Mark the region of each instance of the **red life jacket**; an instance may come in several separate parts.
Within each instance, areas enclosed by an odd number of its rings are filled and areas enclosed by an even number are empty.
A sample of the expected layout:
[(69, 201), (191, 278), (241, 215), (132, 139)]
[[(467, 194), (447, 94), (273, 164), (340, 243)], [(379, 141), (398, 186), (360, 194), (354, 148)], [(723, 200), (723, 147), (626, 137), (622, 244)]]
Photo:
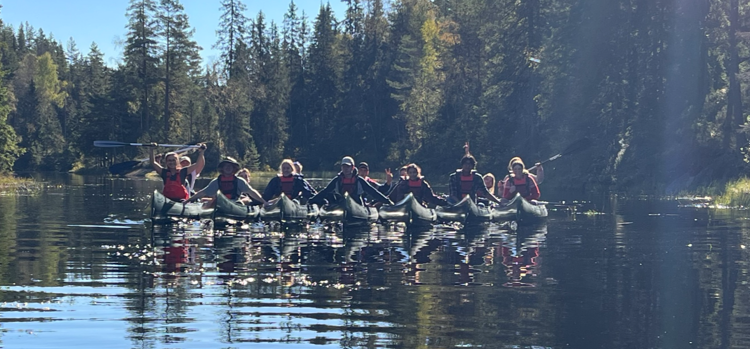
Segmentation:
[(348, 192), (350, 196), (355, 196), (357, 181), (358, 176), (352, 176), (351, 178), (347, 178), (343, 176), (342, 175), (341, 182), (341, 195), (342, 195), (346, 192)]
[(219, 188), (222, 194), (231, 200), (235, 200), (239, 198), (239, 194), (237, 192), (237, 183), (238, 179), (235, 175), (229, 176), (225, 176), (221, 175), (218, 177), (219, 183)]
[(460, 175), (460, 193), (462, 198), (467, 196), (471, 194), (474, 187), (474, 173), (472, 173), (468, 176)]
[(284, 175), (280, 176), (281, 186), (281, 192), (286, 195), (290, 198), (293, 198), (294, 194), (294, 176), (285, 177)]
[(510, 178), (511, 182), (516, 188), (516, 192), (520, 194), (522, 197), (527, 198), (531, 195), (531, 180), (528, 179), (528, 175), (525, 175), (520, 178), (514, 176)]
[(185, 199), (186, 200), (190, 197), (187, 188), (183, 184), (183, 180), (187, 174), (187, 169), (184, 168), (179, 171), (173, 175), (171, 175), (169, 169), (163, 169), (162, 174), (162, 178), (164, 182), (164, 186), (162, 192), (165, 197), (171, 200), (178, 201)]
[(423, 178), (420, 178), (416, 180), (408, 180), (408, 192), (412, 193), (416, 199), (421, 199)]

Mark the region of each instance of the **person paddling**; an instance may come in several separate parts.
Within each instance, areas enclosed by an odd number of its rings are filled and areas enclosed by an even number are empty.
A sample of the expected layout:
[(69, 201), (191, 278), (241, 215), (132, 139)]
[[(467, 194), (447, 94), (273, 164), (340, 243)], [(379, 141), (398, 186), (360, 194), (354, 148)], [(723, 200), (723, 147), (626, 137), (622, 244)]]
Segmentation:
[(266, 205), (266, 202), (258, 192), (254, 189), (243, 179), (235, 175), (240, 170), (240, 164), (233, 157), (226, 157), (219, 163), (218, 168), (220, 175), (211, 181), (207, 186), (190, 197), (187, 201), (191, 202), (203, 197), (214, 197), (219, 192), (224, 195), (229, 199), (235, 201), (240, 199), (241, 194), (245, 193), (251, 198)]
[[(528, 172), (529, 176), (533, 178), (539, 186), (543, 181), (545, 176), (544, 173), (544, 169), (541, 163), (537, 162), (533, 167), (533, 171), (537, 172), (535, 173)], [(505, 181), (510, 177), (507, 176), (497, 182), (497, 190), (500, 196), (504, 190), (504, 185)], [(520, 160), (520, 157), (514, 157), (509, 161), (508, 168), (508, 173), (513, 173), (512, 165), (516, 160)]]
[(468, 195), (474, 202), (477, 202), (477, 192), (482, 193), (484, 197), (493, 202), (500, 203), (500, 200), (487, 190), (483, 179), (481, 175), (475, 171), (476, 160), (472, 155), (468, 154), (461, 159), (461, 168), (452, 173), (449, 180), (450, 194), (448, 202), (455, 204), (459, 202)]
[(391, 199), (396, 202), (400, 201), (410, 193), (412, 193), (417, 201), (421, 204), (425, 204), (426, 203), (433, 206), (448, 206), (448, 203), (443, 199), (436, 195), (429, 184), (421, 174), (421, 168), (417, 165), (413, 163), (407, 165), (408, 179), (399, 182), (391, 193)]
[(504, 186), (503, 195), (503, 200), (510, 200), (515, 197), (516, 193), (520, 193), (523, 198), (527, 200), (537, 200), (540, 196), (540, 191), (537, 183), (533, 176), (525, 169), (525, 165), (520, 157), (515, 157), (511, 163), (512, 173), (506, 178)]
[(327, 202), (332, 203), (337, 202), (343, 199), (345, 193), (347, 193), (359, 203), (362, 204), (362, 195), (367, 193), (372, 200), (386, 204), (393, 204), (391, 200), (385, 196), (363, 178), (359, 176), (357, 170), (354, 166), (354, 161), (352, 157), (346, 156), (341, 161), (341, 172), (329, 182), (327, 186), (321, 191), (310, 199), (310, 203), (322, 205)]
[(164, 158), (165, 162), (165, 167), (155, 160), (154, 149), (157, 143), (151, 143), (149, 160), (152, 167), (161, 177), (164, 183), (162, 194), (167, 198), (174, 201), (180, 201), (188, 199), (190, 195), (189, 191), (185, 184), (188, 175), (199, 168), (202, 169), (205, 163), (204, 152), (207, 146), (203, 143), (199, 144), (198, 154), (198, 162), (187, 167), (182, 167), (179, 162), (179, 157), (177, 153), (173, 152), (167, 152)]
[(284, 159), (279, 166), (279, 174), (271, 179), (265, 189), (262, 196), (265, 200), (269, 201), (282, 195), (286, 195), (292, 199), (296, 199), (301, 198), (304, 202), (312, 196), (314, 191), (310, 185), (304, 180), (302, 176), (297, 174), (295, 170), (293, 161), (290, 159)]

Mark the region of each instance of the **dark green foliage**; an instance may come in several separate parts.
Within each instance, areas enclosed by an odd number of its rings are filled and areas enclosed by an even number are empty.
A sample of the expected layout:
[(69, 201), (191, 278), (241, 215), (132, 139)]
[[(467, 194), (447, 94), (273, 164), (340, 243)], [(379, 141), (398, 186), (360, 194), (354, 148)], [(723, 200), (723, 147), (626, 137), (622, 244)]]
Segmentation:
[(8, 170), (23, 147), (28, 151), (14, 164), (17, 169), (66, 169), (73, 161), (88, 166), (133, 158), (138, 150), (93, 148), (93, 140), (209, 142), (209, 167), (216, 164), (219, 155), (233, 155), (251, 168), (275, 168), (285, 156), (301, 160), (309, 170), (331, 170), (344, 154), (377, 167), (395, 167), (415, 161), (439, 184), (444, 174), (457, 167), (464, 142), (469, 141), (481, 171), (503, 177), (510, 157), (522, 156), (529, 164), (557, 153), (579, 138), (590, 137), (596, 146), (549, 165), (547, 185), (582, 191), (596, 185), (637, 192), (675, 192), (691, 186), (730, 179), (747, 170), (741, 159), (748, 156), (747, 83), (749, 50), (743, 22), (750, 7), (747, 0), (702, 1), (594, 0), (396, 0), (345, 0), (347, 11), (337, 15), (323, 5), (311, 23), (292, 1), (280, 29), (260, 13), (249, 21), (242, 0), (222, 0), (215, 47), (221, 50), (221, 61), (203, 71), (187, 18), (178, 0), (130, 0), (123, 65), (109, 68), (95, 44), (87, 54), (79, 52), (72, 38), (64, 49), (52, 36), (23, 23), (17, 29), (0, 23), (0, 61), (4, 75), (0, 98), (0, 170)]

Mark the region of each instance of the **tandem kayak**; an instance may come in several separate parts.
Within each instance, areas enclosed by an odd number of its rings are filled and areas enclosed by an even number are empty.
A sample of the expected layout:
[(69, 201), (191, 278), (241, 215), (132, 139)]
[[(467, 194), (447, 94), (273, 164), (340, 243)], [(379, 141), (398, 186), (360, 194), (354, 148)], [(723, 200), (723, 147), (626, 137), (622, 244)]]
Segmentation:
[(176, 218), (185, 218), (192, 219), (211, 218), (214, 210), (204, 208), (201, 203), (184, 203), (171, 200), (165, 197), (162, 193), (155, 189), (151, 202), (151, 218), (153, 222), (164, 222)]
[(241, 203), (233, 201), (228, 198), (220, 192), (217, 192), (213, 219), (229, 219), (247, 222), (256, 220), (260, 213), (260, 207), (253, 205), (245, 205)]
[(384, 221), (399, 222), (405, 222), (407, 226), (416, 225), (428, 225), (437, 221), (437, 215), (434, 209), (431, 209), (424, 206), (415, 199), (412, 193), (409, 193), (404, 199), (393, 205), (384, 205), (379, 210), (380, 219)]
[(301, 204), (285, 195), (281, 195), (279, 199), (272, 206), (264, 207), (260, 210), (260, 219), (266, 221), (281, 221), (279, 222), (308, 220), (313, 221), (318, 217), (319, 211), (318, 206), (313, 204), (307, 205)]
[(367, 223), (377, 221), (379, 216), (377, 209), (368, 207), (361, 204), (356, 201), (346, 192), (343, 199), (339, 202), (323, 206), (320, 210), (319, 217), (324, 220), (335, 221), (340, 221), (345, 225), (353, 225)]
[(530, 202), (517, 194), (507, 205), (495, 208), (493, 215), (493, 221), (515, 221), (520, 225), (529, 225), (538, 223), (548, 216), (548, 211), (546, 205), (542, 204), (535, 204)]
[(477, 205), (468, 195), (456, 205), (448, 207), (438, 207), (436, 210), (438, 220), (445, 222), (459, 222), (467, 225), (493, 221), (493, 210), (489, 207)]

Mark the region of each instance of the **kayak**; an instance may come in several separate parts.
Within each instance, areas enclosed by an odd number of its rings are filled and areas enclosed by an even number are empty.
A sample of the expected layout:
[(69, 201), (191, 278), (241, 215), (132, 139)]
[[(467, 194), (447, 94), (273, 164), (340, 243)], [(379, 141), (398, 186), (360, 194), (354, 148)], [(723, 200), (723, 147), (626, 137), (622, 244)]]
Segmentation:
[(489, 207), (477, 205), (468, 195), (456, 205), (449, 207), (438, 207), (436, 211), (438, 220), (445, 222), (459, 222), (467, 225), (493, 221), (493, 210)]
[(233, 220), (249, 222), (257, 219), (261, 210), (258, 206), (252, 205), (248, 206), (231, 200), (221, 193), (217, 192), (213, 219), (231, 219)]
[(393, 205), (384, 205), (379, 210), (380, 219), (384, 221), (399, 222), (405, 222), (407, 226), (416, 225), (425, 225), (433, 223), (437, 221), (437, 215), (434, 209), (430, 209), (424, 206), (415, 199), (412, 193), (409, 193), (404, 199)]
[(324, 220), (335, 221), (340, 221), (345, 225), (353, 225), (378, 221), (379, 216), (377, 209), (368, 207), (361, 204), (356, 201), (347, 193), (345, 193), (344, 198), (340, 202), (323, 206), (320, 210), (319, 217)]
[(151, 218), (153, 222), (167, 222), (174, 218), (185, 218), (192, 219), (211, 218), (214, 210), (204, 208), (201, 203), (184, 203), (171, 200), (165, 197), (162, 193), (155, 189), (151, 202)]
[(548, 211), (546, 205), (542, 204), (534, 204), (525, 199), (518, 193), (507, 205), (495, 208), (494, 211), (492, 221), (515, 221), (520, 225), (527, 225), (539, 223), (548, 216)]
[(263, 207), (260, 211), (260, 219), (266, 221), (279, 221), (283, 222), (288, 221), (315, 220), (320, 212), (317, 206), (313, 204), (309, 205), (303, 205), (285, 195), (281, 195), (279, 200), (277, 200), (271, 207)]

